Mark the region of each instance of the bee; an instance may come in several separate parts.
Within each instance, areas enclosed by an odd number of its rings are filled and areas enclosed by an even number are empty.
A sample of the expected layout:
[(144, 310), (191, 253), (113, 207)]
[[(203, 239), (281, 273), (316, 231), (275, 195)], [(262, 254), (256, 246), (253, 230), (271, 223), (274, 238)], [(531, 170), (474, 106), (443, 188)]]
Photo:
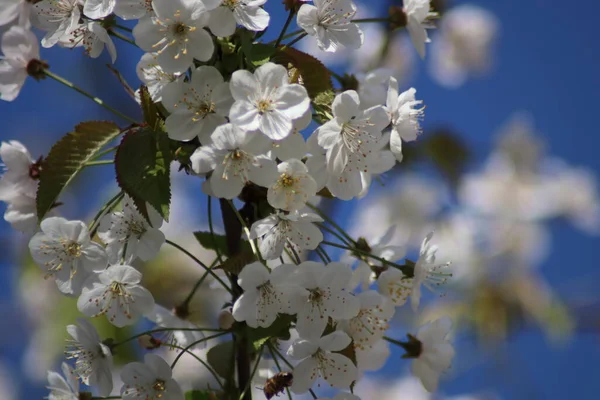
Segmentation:
[(272, 397), (277, 396), (284, 391), (284, 389), (291, 386), (293, 382), (293, 374), (289, 372), (279, 372), (271, 378), (267, 380), (264, 386), (263, 390), (267, 400), (270, 400)]

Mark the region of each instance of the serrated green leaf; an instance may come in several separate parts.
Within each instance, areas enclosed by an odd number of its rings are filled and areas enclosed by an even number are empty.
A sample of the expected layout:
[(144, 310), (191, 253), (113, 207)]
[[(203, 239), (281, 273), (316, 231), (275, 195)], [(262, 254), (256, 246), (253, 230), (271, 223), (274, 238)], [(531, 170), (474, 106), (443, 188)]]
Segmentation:
[(52, 148), (43, 163), (36, 199), (36, 206), (39, 221), (52, 208), (61, 192), (83, 168), (85, 164), (104, 146), (120, 134), (120, 129), (116, 124), (106, 121), (91, 121), (81, 123), (76, 126), (74, 132), (70, 132), (58, 141)]
[(224, 261), (224, 263), (218, 267), (227, 272), (235, 275), (239, 275), (243, 268), (247, 265), (257, 260), (248, 242), (242, 242), (242, 249), (240, 253), (233, 256)]
[[(291, 81), (294, 83), (301, 83), (306, 89), (310, 98), (314, 100), (322, 93), (329, 92), (333, 93), (333, 85), (331, 81), (331, 74), (325, 65), (318, 59), (308, 54), (293, 48), (286, 48), (282, 50), (278, 50), (272, 58), (273, 61), (282, 65), (292, 72), (292, 77)], [(291, 70), (295, 67), (296, 71)]]
[(156, 131), (149, 128), (143, 128), (130, 131), (125, 135), (117, 151), (115, 160), (118, 184), (133, 200), (140, 213), (148, 219), (148, 213), (146, 207), (146, 202), (155, 208), (166, 222), (169, 217), (170, 193), (170, 166), (172, 159), (168, 136), (160, 130)]
[(163, 130), (163, 126), (164, 122), (161, 117), (157, 105), (153, 101), (146, 86), (142, 85), (140, 88), (140, 96), (141, 106), (145, 122), (146, 122), (151, 129), (155, 131), (159, 131)]
[(206, 355), (207, 361), (217, 374), (224, 378), (228, 378), (232, 375), (234, 363), (234, 358), (233, 354), (234, 348), (232, 340), (220, 343), (209, 349)]
[(213, 400), (217, 397), (212, 397), (214, 396), (214, 392), (207, 390), (190, 390), (192, 391), (187, 391), (185, 394), (185, 400)]
[(248, 63), (252, 64), (253, 66), (257, 67), (264, 64), (269, 61), (276, 51), (276, 48), (273, 46), (261, 43), (252, 43), (252, 33), (245, 30), (240, 32), (241, 42), (241, 48)]
[(215, 250), (220, 252), (220, 254), (228, 255), (228, 249), (226, 237), (223, 235), (214, 234), (212, 236), (210, 232), (197, 231), (199, 232), (193, 232), (196, 239), (204, 249)]

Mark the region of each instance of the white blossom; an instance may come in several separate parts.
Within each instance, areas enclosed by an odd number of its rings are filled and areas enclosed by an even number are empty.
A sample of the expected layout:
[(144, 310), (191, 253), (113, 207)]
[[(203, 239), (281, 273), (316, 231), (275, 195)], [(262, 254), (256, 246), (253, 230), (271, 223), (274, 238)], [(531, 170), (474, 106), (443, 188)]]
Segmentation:
[(31, 25), (30, 18), (33, 5), (33, 2), (29, 0), (2, 0), (2, 5), (0, 8), (0, 26), (5, 26), (15, 22), (20, 26), (29, 29)]
[(146, 16), (152, 16), (154, 12), (152, 5), (152, 0), (117, 0), (116, 4), (114, 8), (114, 13), (121, 18), (125, 20), (140, 19)]
[(379, 293), (385, 296), (392, 301), (394, 305), (401, 306), (405, 304), (408, 297), (411, 294), (414, 283), (414, 279), (405, 275), (398, 268), (389, 268), (382, 273), (377, 280)]
[(352, 270), (348, 265), (337, 262), (330, 263), (326, 266), (319, 262), (305, 261), (298, 266), (298, 283), (307, 290), (305, 294), (297, 300), (302, 304), (291, 304), (295, 307), (298, 307), (296, 328), (301, 337), (319, 337), (326, 328), (329, 317), (335, 321), (351, 319), (358, 315), (360, 308), (360, 301), (346, 289), (352, 277)]
[(437, 15), (437, 13), (430, 12), (430, 0), (404, 0), (404, 9), (407, 19), (407, 24), (406, 28), (415, 47), (421, 58), (425, 58), (425, 44), (430, 42), (426, 29), (427, 28), (433, 28), (434, 26), (430, 21), (431, 18)]
[(445, 272), (449, 267), (451, 263), (440, 264), (436, 264), (436, 259), (435, 255), (437, 251), (438, 247), (430, 243), (433, 233), (432, 231), (424, 239), (421, 246), (419, 258), (414, 267), (414, 276), (411, 294), (411, 308), (416, 312), (420, 302), (420, 297), (421, 293), (420, 289), (422, 285), (433, 291), (434, 287), (445, 283), (451, 274)]
[(110, 36), (104, 27), (100, 23), (92, 21), (78, 25), (67, 31), (60, 39), (58, 43), (62, 46), (68, 48), (83, 47), (85, 52), (89, 57), (94, 58), (99, 57), (105, 47), (110, 55), (112, 63), (116, 62), (117, 55), (115, 46)]
[(41, 42), (43, 47), (48, 48), (53, 46), (59, 42), (67, 33), (73, 31), (79, 24), (81, 16), (79, 0), (42, 0), (34, 5), (34, 10), (36, 14), (37, 27), (47, 32)]
[(135, 268), (127, 265), (113, 265), (96, 275), (91, 276), (86, 283), (77, 302), (78, 310), (89, 317), (97, 317), (105, 314), (109, 322), (118, 327), (134, 324), (141, 316), (151, 311), (154, 306), (154, 300), (150, 292), (140, 284), (142, 276)]
[(305, 206), (309, 199), (316, 195), (317, 189), (317, 185), (315, 181), (309, 173), (307, 167), (302, 161), (295, 159), (291, 159), (278, 164), (278, 170), (279, 176), (274, 184), (269, 187), (267, 194), (267, 200), (272, 207), (288, 211), (294, 211), (302, 209)]
[(270, 21), (270, 17), (268, 13), (260, 7), (265, 4), (267, 0), (219, 0), (221, 5), (210, 11), (209, 29), (217, 36), (225, 37), (232, 35), (235, 31), (236, 23), (251, 31), (262, 31), (266, 29)]
[(310, 35), (315, 37), (318, 45), (321, 50), (332, 52), (337, 51), (341, 46), (353, 49), (357, 49), (361, 47), (363, 43), (364, 37), (362, 30), (355, 24), (351, 22), (356, 12), (356, 5), (350, 0), (315, 0), (314, 5), (308, 4), (303, 4), (298, 11), (297, 24)]
[(307, 112), (310, 102), (306, 89), (302, 85), (296, 84), (290, 84), (287, 71), (283, 66), (269, 62), (259, 67), (252, 73), (246, 70), (238, 70), (233, 73), (230, 84), (231, 92), (235, 101), (231, 109), (229, 117), (232, 123), (247, 131), (259, 130), (272, 140), (280, 140), (288, 136), (293, 131), (293, 120), (300, 118)]
[[(4, 218), (16, 230), (29, 234), (34, 234), (37, 229), (38, 225), (36, 202), (35, 198), (22, 195), (20, 195), (13, 199), (5, 211)], [(46, 216), (52, 216), (57, 213), (52, 209)]]
[(227, 123), (227, 117), (233, 101), (229, 87), (229, 83), (224, 82), (222, 75), (214, 66), (200, 66), (192, 72), (190, 82), (179, 82), (170, 86), (163, 91), (162, 103), (170, 113), (165, 122), (166, 129), (169, 137), (175, 140), (189, 141), (197, 136), (203, 144), (208, 143), (212, 134), (218, 126)]
[(211, 192), (218, 197), (231, 199), (239, 195), (242, 189), (247, 183), (252, 182), (260, 186), (268, 187), (278, 178), (274, 161), (263, 156), (256, 156), (267, 151), (270, 145), (269, 141), (261, 135), (254, 133), (241, 131), (236, 125), (226, 124), (218, 127), (211, 137), (213, 142), (208, 145), (202, 146), (195, 151), (190, 158), (194, 172), (202, 175), (213, 171), (209, 179)]
[(83, 7), (83, 11), (84, 15), (92, 19), (100, 19), (106, 17), (113, 12), (117, 0), (85, 0)]
[(420, 343), (420, 354), (413, 360), (411, 368), (413, 375), (419, 378), (427, 391), (432, 392), (436, 391), (440, 375), (448, 369), (455, 354), (455, 350), (447, 338), (452, 326), (452, 321), (447, 317), (443, 317), (421, 327), (417, 333), (416, 338)]
[(146, 354), (144, 358), (144, 363), (138, 362), (133, 362), (125, 365), (122, 370), (120, 375), (124, 385), (121, 387), (121, 396), (123, 400), (151, 399), (170, 400), (184, 400), (184, 394), (179, 384), (172, 377), (172, 371), (169, 364), (162, 358), (155, 354)]
[(291, 134), (285, 138), (280, 140), (275, 140), (272, 142), (273, 146), (271, 152), (274, 158), (284, 161), (294, 158), (299, 160), (306, 156), (308, 150), (308, 146), (301, 132), (301, 131), (309, 126), (312, 120), (312, 116), (310, 109), (301, 117), (293, 121), (293, 128)]
[[(199, 330), (191, 330), (194, 329), (200, 329), (195, 324), (185, 319), (183, 315), (179, 317), (176, 310), (169, 310), (159, 305), (155, 304), (154, 309), (146, 314), (146, 316), (149, 320), (154, 322), (160, 328), (183, 328), (184, 330), (165, 331), (167, 339), (165, 340), (181, 347), (186, 347), (205, 338), (205, 335)], [(191, 347), (194, 349), (206, 347), (206, 342), (201, 342)]]
[(391, 120), (392, 128), (390, 139), (390, 149), (398, 161), (402, 161), (402, 141), (414, 141), (423, 132), (420, 123), (424, 116), (424, 107), (418, 108), (423, 102), (415, 99), (416, 90), (412, 88), (398, 95), (398, 85), (397, 81), (394, 77), (390, 77), (387, 97), (386, 108)]
[(295, 271), (295, 265), (289, 264), (282, 264), (270, 271), (261, 262), (255, 262), (245, 266), (239, 275), (238, 283), (245, 292), (234, 302), (232, 313), (236, 321), (245, 321), (252, 328), (262, 327), (267, 328), (272, 324), (280, 313), (294, 314), (296, 310), (292, 309), (292, 297), (300, 293), (301, 288), (294, 284), (294, 280), (292, 275)]
[(360, 101), (357, 92), (350, 90), (337, 95), (333, 102), (332, 107), (334, 118), (317, 128), (318, 144), (326, 150), (327, 166), (330, 173), (340, 177), (348, 164), (357, 171), (368, 172), (368, 156), (376, 149), (384, 128), (389, 124), (389, 118), (382, 106), (378, 106), (362, 111), (360, 107)]
[(139, 258), (143, 261), (149, 261), (157, 256), (162, 245), (165, 241), (165, 236), (159, 229), (163, 222), (162, 218), (154, 208), (148, 204), (146, 206), (150, 222), (137, 210), (130, 196), (125, 196), (123, 203), (123, 210), (106, 215), (102, 220), (97, 234), (105, 244), (110, 263), (115, 264), (123, 261), (127, 263), (132, 262), (135, 258)]
[(12, 202), (20, 196), (26, 196), (31, 198), (35, 198), (37, 189), (40, 170), (40, 165), (34, 161), (26, 147), (18, 141), (11, 140), (7, 142), (2, 142), (0, 146), (0, 157), (4, 165), (4, 172), (0, 178), (0, 201)]
[(319, 229), (313, 223), (324, 221), (316, 214), (295, 211), (288, 214), (277, 212), (261, 220), (255, 222), (250, 229), (251, 234), (249, 238), (254, 239), (261, 238), (259, 249), (263, 257), (268, 260), (272, 260), (280, 257), (286, 245), (293, 250), (314, 250), (323, 239), (323, 235)]
[(107, 255), (103, 248), (98, 244), (91, 241), (87, 226), (81, 221), (69, 221), (60, 217), (45, 218), (41, 223), (41, 232), (37, 233), (29, 242), (29, 248), (34, 261), (45, 271), (47, 277), (53, 275), (60, 291), (66, 294), (79, 295), (84, 282), (93, 271), (101, 271), (107, 267)]
[(48, 371), (47, 378), (49, 385), (47, 388), (50, 390), (48, 400), (79, 400), (79, 383), (71, 368), (67, 363), (63, 362), (61, 368), (63, 375), (60, 374), (54, 371)]
[(394, 305), (375, 291), (369, 290), (356, 295), (360, 303), (360, 310), (356, 316), (346, 321), (342, 321), (341, 326), (344, 331), (352, 338), (355, 347), (364, 350), (370, 347), (383, 338), (385, 332), (389, 327), (389, 322), (393, 316), (395, 311)]
[(137, 45), (145, 51), (157, 53), (157, 60), (161, 67), (167, 72), (173, 73), (178, 72), (182, 73), (193, 64), (193, 60), (206, 61), (210, 59), (214, 51), (213, 41), (209, 33), (203, 28), (207, 25), (209, 16), (202, 2), (181, 0), (153, 0), (151, 4), (156, 14), (147, 16), (141, 19), (132, 31)]
[(181, 75), (180, 73), (167, 73), (160, 66), (157, 61), (157, 55), (154, 53), (145, 53), (137, 64), (136, 68), (137, 76), (147, 87), (150, 95), (153, 101), (158, 102), (162, 100), (162, 93), (166, 86), (174, 82), (176, 82)]
[(0, 59), (0, 99), (7, 101), (11, 101), (15, 99), (23, 86), (28, 75), (35, 75), (40, 73), (44, 65), (39, 59), (39, 47), (37, 39), (32, 32), (20, 26), (15, 25), (3, 34), (0, 45), (3, 55)]
[(65, 352), (66, 358), (75, 360), (75, 365), (74, 372), (81, 380), (85, 384), (89, 386), (97, 386), (100, 396), (106, 397), (111, 393), (113, 385), (112, 375), (113, 363), (111, 350), (101, 340), (94, 326), (88, 321), (82, 318), (77, 318), (78, 325), (67, 325), (67, 331), (73, 340), (68, 340), (67, 348)]
[(310, 339), (301, 338), (294, 341), (287, 353), (289, 357), (295, 360), (303, 360), (293, 369), (294, 381), (290, 389), (295, 393), (304, 393), (308, 391), (314, 383), (317, 377), (322, 377), (332, 386), (338, 388), (348, 388), (352, 382), (357, 379), (358, 372), (355, 366), (350, 359), (343, 355), (335, 352), (345, 349), (351, 342), (350, 337), (345, 333), (341, 331), (336, 331), (328, 335), (321, 337), (317, 337)]

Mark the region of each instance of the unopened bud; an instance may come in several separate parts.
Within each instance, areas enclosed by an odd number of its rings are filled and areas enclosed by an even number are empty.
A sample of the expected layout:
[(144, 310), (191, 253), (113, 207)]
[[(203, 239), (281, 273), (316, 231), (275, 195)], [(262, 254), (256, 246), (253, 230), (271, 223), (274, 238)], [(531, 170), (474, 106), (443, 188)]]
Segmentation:
[(44, 61), (39, 60), (35, 59), (31, 59), (28, 63), (26, 67), (26, 71), (28, 75), (32, 77), (36, 80), (38, 80), (46, 78), (45, 70), (49, 68), (49, 64)]
[(407, 14), (403, 7), (399, 6), (391, 6), (389, 9), (390, 23), (390, 27), (392, 30), (406, 26), (408, 22)]
[(147, 335), (139, 336), (138, 341), (139, 345), (148, 350), (153, 350), (161, 346), (162, 342), (160, 339), (155, 338), (151, 335), (149, 334), (145, 334)]
[(233, 325), (235, 322), (235, 320), (230, 310), (231, 309), (223, 309), (219, 314), (218, 319), (219, 327), (222, 329), (227, 330), (231, 329)]

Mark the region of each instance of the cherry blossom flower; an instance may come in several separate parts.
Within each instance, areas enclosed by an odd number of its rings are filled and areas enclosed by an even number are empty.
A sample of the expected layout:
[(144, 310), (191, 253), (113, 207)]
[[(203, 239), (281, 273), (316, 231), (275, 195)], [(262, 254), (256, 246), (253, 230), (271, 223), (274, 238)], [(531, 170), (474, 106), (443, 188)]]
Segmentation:
[(245, 266), (239, 275), (238, 283), (245, 292), (234, 302), (232, 314), (236, 321), (245, 321), (252, 328), (262, 327), (267, 328), (272, 324), (280, 313), (292, 314), (296, 311), (292, 307), (292, 297), (299, 294), (301, 290), (300, 286), (295, 285), (292, 275), (295, 271), (295, 265), (289, 264), (282, 264), (270, 271), (261, 262), (255, 262)]
[(42, 46), (46, 48), (52, 47), (56, 44), (69, 32), (74, 30), (79, 24), (81, 16), (79, 0), (43, 0), (34, 4), (34, 10), (36, 14), (37, 27), (47, 32), (41, 42)]
[(179, 82), (170, 86), (163, 91), (163, 104), (171, 114), (167, 117), (165, 124), (169, 137), (175, 140), (189, 141), (197, 136), (203, 144), (210, 142), (210, 137), (218, 126), (227, 123), (226, 117), (233, 103), (233, 99), (229, 87), (229, 83), (224, 82), (222, 75), (214, 66), (200, 66), (192, 72), (190, 83)]
[(113, 265), (96, 275), (91, 276), (86, 283), (77, 302), (78, 309), (88, 317), (97, 317), (101, 315), (106, 315), (109, 322), (118, 327), (134, 324), (141, 316), (151, 311), (154, 306), (154, 300), (150, 292), (140, 284), (142, 276), (135, 268), (125, 265)]
[(136, 400), (141, 398), (150, 399), (173, 400), (184, 400), (184, 394), (179, 384), (172, 377), (172, 372), (168, 363), (162, 358), (155, 354), (146, 354), (144, 358), (144, 363), (138, 362), (133, 362), (124, 366), (120, 375), (124, 384), (121, 389), (121, 397), (125, 400)]
[(412, 374), (419, 378), (427, 391), (432, 392), (437, 390), (440, 375), (448, 369), (455, 354), (455, 350), (447, 338), (452, 326), (452, 320), (448, 317), (443, 317), (421, 327), (415, 337), (409, 336), (408, 346), (403, 346), (407, 352), (405, 357), (414, 359), (411, 366)]
[(404, 0), (404, 9), (407, 19), (407, 23), (406, 27), (413, 43), (419, 55), (423, 58), (425, 57), (425, 44), (430, 42), (426, 29), (432, 28), (436, 27), (429, 21), (432, 17), (437, 16), (437, 13), (430, 12), (430, 0)]
[(90, 22), (78, 25), (67, 31), (60, 39), (58, 43), (62, 46), (68, 48), (83, 47), (85, 52), (89, 57), (94, 58), (99, 57), (105, 46), (110, 56), (113, 64), (116, 60), (117, 56), (116, 49), (112, 40), (105, 28), (99, 22)]
[(115, 7), (117, 0), (85, 0), (83, 7), (83, 11), (84, 15), (92, 19), (100, 19), (105, 17), (112, 13)]
[(352, 270), (348, 265), (336, 262), (330, 263), (326, 266), (319, 262), (305, 261), (298, 266), (298, 284), (307, 289), (300, 304), (291, 304), (298, 308), (296, 328), (301, 337), (317, 337), (322, 334), (330, 317), (335, 321), (352, 319), (358, 315), (360, 308), (360, 303), (359, 299), (346, 290), (352, 276)]
[(172, 0), (152, 0), (152, 6), (156, 15), (148, 16), (140, 20), (133, 30), (133, 35), (137, 45), (145, 51), (157, 53), (157, 61), (164, 70), (170, 73), (183, 72), (193, 64), (193, 60), (206, 61), (210, 59), (214, 51), (214, 45), (210, 34), (203, 28), (207, 25), (209, 17), (203, 3), (198, 1)]
[(40, 171), (40, 165), (33, 160), (29, 152), (25, 146), (19, 142), (13, 140), (6, 142), (2, 142), (0, 146), (0, 157), (4, 165), (5, 170), (0, 179), (0, 201), (11, 202), (19, 196), (26, 196), (35, 199)]
[(294, 158), (299, 160), (306, 156), (308, 149), (307, 143), (300, 131), (308, 127), (312, 120), (312, 115), (309, 109), (302, 117), (293, 121), (293, 128), (292, 133), (283, 139), (273, 141), (273, 146), (271, 152), (274, 158), (284, 161)]
[(217, 36), (226, 37), (232, 35), (235, 31), (236, 23), (251, 31), (262, 31), (266, 29), (270, 20), (270, 16), (265, 10), (259, 7), (265, 4), (267, 0), (219, 0), (220, 5), (210, 12), (209, 29)]
[(322, 377), (332, 386), (338, 388), (347, 388), (357, 377), (358, 373), (357, 369), (350, 359), (343, 355), (335, 352), (340, 351), (350, 345), (351, 341), (350, 337), (345, 333), (341, 331), (336, 331), (328, 335), (307, 339), (303, 338), (295, 340), (289, 349), (286, 355), (295, 360), (303, 360), (293, 369), (294, 381), (290, 389), (295, 393), (304, 393), (308, 391), (318, 377)]
[(75, 360), (75, 367), (73, 372), (80, 378), (83, 383), (89, 386), (97, 386), (100, 396), (106, 397), (111, 393), (113, 385), (112, 375), (113, 363), (111, 350), (101, 340), (94, 326), (88, 321), (82, 318), (77, 318), (78, 325), (67, 325), (67, 331), (73, 340), (68, 340), (67, 348), (65, 352), (66, 358)]
[(27, 29), (31, 27), (30, 17), (33, 5), (33, 2), (29, 0), (3, 0), (1, 9), (0, 10), (0, 26), (6, 26), (16, 21), (17, 24)]
[(163, 243), (165, 242), (165, 236), (159, 229), (163, 222), (162, 218), (151, 205), (147, 205), (147, 209), (150, 220), (150, 224), (146, 219), (136, 208), (131, 198), (126, 196), (123, 203), (123, 210), (119, 212), (114, 212), (105, 216), (102, 220), (99, 227), (98, 234), (101, 240), (107, 245), (106, 250), (108, 254), (110, 263), (115, 264), (122, 260), (126, 263), (132, 262), (134, 259), (139, 257), (142, 261), (149, 261), (157, 256)]
[(397, 81), (394, 77), (390, 77), (387, 97), (386, 110), (391, 118), (392, 130), (390, 138), (390, 149), (398, 161), (402, 161), (402, 141), (414, 141), (423, 132), (419, 122), (424, 116), (424, 107), (416, 108), (424, 102), (415, 99), (416, 90), (412, 88), (398, 95), (398, 85)]
[[(183, 328), (183, 330), (166, 331), (167, 338), (166, 341), (181, 347), (186, 347), (205, 338), (205, 335), (199, 330), (191, 330), (194, 329), (200, 329), (195, 324), (183, 318), (185, 316), (178, 316), (176, 310), (169, 310), (159, 305), (155, 304), (154, 309), (146, 314), (146, 316), (149, 320), (154, 322), (160, 328)], [(201, 342), (191, 347), (194, 349), (202, 348), (206, 347), (206, 342)]]
[(158, 102), (162, 100), (162, 93), (166, 86), (174, 82), (176, 82), (181, 75), (180, 73), (167, 73), (160, 66), (157, 61), (157, 55), (154, 53), (145, 53), (136, 66), (137, 77), (143, 82), (144, 82), (153, 101)]
[(323, 234), (313, 223), (323, 221), (318, 215), (310, 213), (303, 213), (295, 211), (288, 214), (277, 212), (261, 220), (255, 222), (250, 229), (250, 239), (262, 238), (259, 248), (262, 256), (269, 261), (280, 257), (286, 245), (295, 250), (314, 250), (323, 239)]
[(71, 368), (67, 363), (63, 362), (61, 368), (63, 375), (60, 374), (54, 371), (48, 371), (47, 378), (49, 385), (47, 388), (50, 390), (48, 400), (80, 400), (79, 383)]
[(415, 313), (419, 305), (421, 292), (420, 289), (422, 285), (433, 291), (433, 286), (443, 285), (451, 274), (444, 271), (450, 267), (450, 263), (440, 264), (436, 264), (436, 259), (435, 255), (437, 251), (438, 247), (430, 243), (433, 233), (432, 231), (424, 239), (421, 246), (419, 258), (414, 268), (414, 274), (413, 285), (411, 295), (411, 306)]
[(125, 20), (137, 19), (141, 19), (147, 16), (152, 16), (154, 12), (152, 5), (152, 0), (117, 0), (116, 4), (114, 8), (114, 13), (121, 18)]
[(304, 163), (296, 159), (291, 159), (278, 164), (278, 170), (279, 176), (274, 184), (269, 187), (267, 194), (267, 200), (272, 207), (288, 211), (295, 211), (303, 208), (311, 197), (315, 196), (317, 191), (317, 185), (315, 181), (309, 173), (307, 168)]
[(62, 293), (76, 295), (80, 293), (84, 282), (93, 271), (101, 271), (107, 267), (107, 255), (103, 248), (98, 244), (91, 241), (87, 226), (81, 221), (69, 221), (60, 217), (45, 218), (41, 223), (41, 232), (37, 233), (29, 242), (29, 248), (34, 261), (46, 272), (46, 276), (54, 276), (59, 289)]
[(15, 25), (3, 34), (0, 45), (3, 55), (0, 59), (0, 99), (7, 101), (12, 101), (17, 97), (26, 80), (27, 76), (31, 76), (35, 79), (41, 79), (44, 77), (43, 70), (49, 66), (47, 64), (39, 60), (39, 47), (37, 39), (32, 32), (20, 26)]
[(394, 315), (395, 309), (394, 305), (375, 291), (370, 290), (361, 293), (356, 296), (360, 303), (360, 309), (357, 316), (349, 320), (341, 322), (341, 327), (353, 340), (354, 346), (363, 350), (369, 348), (382, 338), (389, 327), (388, 323)]
[(318, 144), (327, 151), (327, 166), (330, 173), (336, 176), (342, 175), (347, 165), (359, 171), (368, 172), (368, 157), (377, 147), (378, 142), (381, 138), (381, 132), (389, 123), (389, 118), (381, 105), (362, 111), (360, 107), (360, 101), (357, 92), (350, 90), (337, 95), (334, 100), (332, 106), (334, 118), (317, 128)]
[(296, 84), (289, 84), (287, 70), (283, 66), (268, 62), (257, 68), (253, 74), (246, 70), (238, 70), (233, 73), (230, 84), (231, 92), (235, 101), (229, 115), (231, 122), (246, 131), (259, 130), (272, 140), (281, 140), (288, 136), (293, 131), (293, 120), (300, 118), (307, 112), (310, 102), (306, 89), (302, 85)]
[(337, 51), (341, 46), (353, 49), (357, 49), (361, 47), (363, 43), (364, 37), (362, 30), (355, 24), (351, 22), (356, 12), (356, 5), (350, 0), (315, 0), (314, 5), (304, 4), (299, 9), (296, 23), (310, 35), (315, 37), (318, 45), (321, 50), (332, 52)]
[(277, 178), (275, 162), (265, 157), (256, 155), (267, 151), (270, 144), (262, 135), (242, 131), (237, 127), (231, 124), (226, 124), (218, 127), (211, 137), (213, 142), (208, 145), (202, 146), (195, 151), (190, 158), (194, 172), (201, 174), (212, 173), (209, 179), (211, 191), (215, 196), (230, 199), (239, 195), (242, 189), (247, 183), (252, 182), (260, 186), (269, 187)]
[(414, 285), (414, 278), (406, 276), (399, 269), (393, 268), (389, 268), (382, 273), (377, 280), (379, 293), (385, 296), (392, 301), (394, 305), (401, 306), (405, 304), (408, 297), (411, 293)]
[[(13, 199), (5, 211), (4, 218), (16, 230), (29, 234), (34, 234), (38, 226), (38, 222), (36, 204), (35, 198), (22, 195), (20, 195)], [(52, 210), (46, 215), (51, 216), (57, 213)]]

